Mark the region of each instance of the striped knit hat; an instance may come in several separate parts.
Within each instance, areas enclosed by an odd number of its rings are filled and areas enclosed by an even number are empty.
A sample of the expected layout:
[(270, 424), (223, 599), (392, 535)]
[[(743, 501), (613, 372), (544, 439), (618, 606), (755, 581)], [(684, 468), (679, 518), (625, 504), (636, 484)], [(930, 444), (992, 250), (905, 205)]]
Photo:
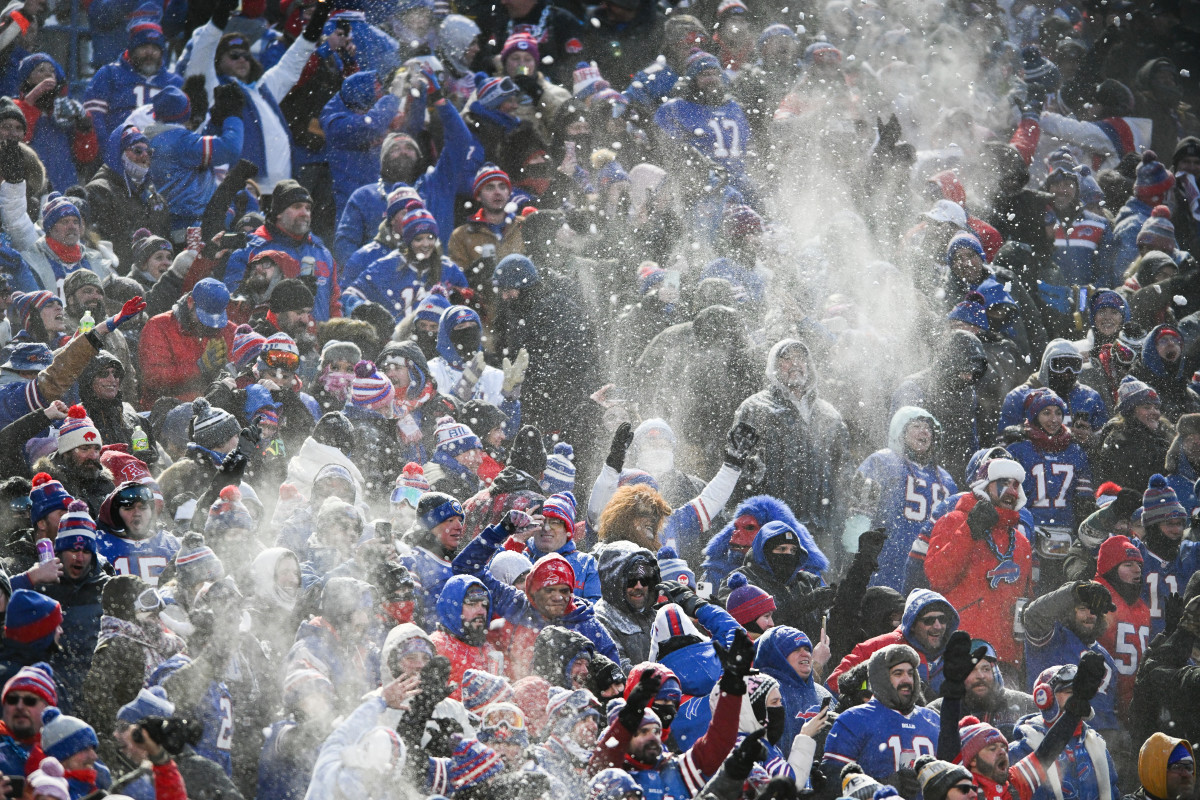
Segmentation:
[(61, 303), (58, 297), (50, 291), (42, 290), (27, 293), (17, 292), (13, 293), (10, 303), (9, 318), (19, 322), (21, 328), (27, 328), (30, 317), (50, 303)]
[(182, 583), (193, 586), (209, 581), (217, 580), (225, 575), (223, 564), (210, 547), (206, 545), (203, 535), (197, 532), (189, 532), (184, 538), (175, 560), (176, 571)]
[(475, 739), (466, 739), (456, 734), (456, 738), (449, 768), (449, 776), (456, 790), (485, 781), (501, 773), (505, 767), (498, 753)]
[(435, 447), (437, 451), (443, 451), (452, 456), (456, 456), (462, 453), (482, 448), (481, 442), (467, 424), (458, 422), (448, 415), (437, 419), (435, 434), (436, 443)]
[(313, 668), (303, 668), (290, 671), (284, 678), (282, 689), (285, 709), (293, 713), (300, 708), (305, 697), (316, 695), (333, 698), (335, 691), (332, 682), (321, 672)]
[(727, 611), (741, 625), (747, 625), (765, 614), (775, 611), (777, 607), (775, 602), (770, 595), (760, 588), (749, 584), (748, 580), (745, 575), (739, 572), (735, 572), (728, 577), (728, 584), (732, 589), (727, 601)]
[(33, 694), (41, 698), (49, 705), (53, 706), (57, 705), (57, 692), (53, 670), (50, 664), (43, 662), (37, 662), (30, 666), (22, 667), (4, 686), (0, 701), (12, 691), (19, 691)]
[(257, 359), (267, 338), (255, 331), (248, 324), (241, 324), (235, 331), (230, 359), (239, 372), (248, 369)]
[(1162, 205), (1157, 205), (1152, 210), (1151, 216), (1144, 221), (1136, 237), (1136, 244), (1161, 250), (1169, 254), (1174, 252), (1178, 247), (1175, 228), (1171, 218), (1171, 212), (1168, 206)]
[(212, 451), (223, 445), (240, 432), (240, 427), (235, 417), (220, 407), (212, 406), (206, 398), (199, 397), (192, 401), (192, 417), (190, 441)]
[(1167, 168), (1159, 161), (1155, 151), (1147, 150), (1143, 153), (1141, 162), (1137, 168), (1134, 189), (1135, 196), (1144, 201), (1164, 196), (1175, 186), (1175, 178)]
[(74, 216), (82, 221), (82, 216), (77, 206), (68, 198), (56, 192), (52, 192), (43, 206), (43, 229), (48, 233), (58, 222), (67, 217)]
[(477, 196), (480, 189), (487, 183), (494, 180), (498, 180), (502, 182), (511, 189), (511, 180), (508, 174), (493, 163), (487, 162), (476, 172), (472, 186), (472, 195)]
[(983, 749), (994, 743), (1001, 743), (1007, 747), (1007, 741), (1001, 732), (996, 728), (989, 724), (982, 722), (974, 716), (966, 716), (959, 721), (959, 732), (961, 740), (961, 750), (954, 762), (969, 766), (979, 753)]
[(417, 208), (425, 208), (424, 203), (414, 187), (403, 184), (392, 191), (387, 197), (386, 219), (391, 221), (394, 216), (402, 211), (407, 211)]
[(29, 496), (31, 501), (30, 515), (32, 524), (36, 526), (37, 522), (45, 518), (51, 513), (57, 510), (65, 510), (73, 499), (59, 481), (55, 480), (47, 473), (41, 472), (34, 476)]
[(572, 491), (575, 483), (576, 469), (573, 463), (573, 448), (568, 442), (557, 442), (554, 447), (553, 454), (548, 456), (546, 466), (542, 476), (541, 485), (544, 491), (554, 493)]
[(1173, 519), (1187, 519), (1187, 512), (1180, 503), (1174, 490), (1163, 475), (1155, 474), (1150, 478), (1149, 485), (1143, 495), (1142, 516), (1142, 524), (1146, 526), (1163, 522)]
[(543, 518), (550, 518), (560, 520), (565, 526), (569, 536), (573, 536), (575, 529), (575, 519), (577, 511), (576, 499), (571, 491), (551, 495), (544, 502), (542, 512)]
[(41, 746), (45, 754), (63, 761), (88, 747), (98, 747), (99, 742), (95, 732), (90, 725), (78, 718), (63, 714), (57, 707), (45, 708), (42, 714)]
[(572, 91), (575, 98), (581, 100), (585, 100), (599, 90), (610, 86), (609, 82), (603, 78), (598, 67), (588, 62), (579, 62), (573, 73), (573, 80)]
[(100, 433), (82, 405), (72, 405), (69, 410), (67, 418), (63, 421), (58, 430), (57, 439), (57, 453), (62, 454), (84, 445), (90, 445), (103, 446)]
[(431, 234), (436, 238), (439, 234), (437, 222), (431, 213), (424, 208), (415, 208), (406, 212), (402, 218), (401, 229), (401, 235), (406, 245), (411, 246), (414, 239), (418, 236), (424, 234)]
[(361, 360), (354, 366), (355, 377), (352, 381), (349, 399), (352, 405), (382, 412), (390, 412), (394, 401), (394, 389), (390, 380), (378, 372), (374, 363), (368, 360)]
[(475, 76), (476, 93), (478, 101), (486, 108), (493, 111), (497, 110), (506, 99), (517, 96), (521, 92), (514, 82), (506, 76), (493, 77), (479, 71)]
[(57, 628), (62, 624), (63, 616), (60, 604), (56, 601), (39, 593), (24, 589), (16, 589), (11, 597), (5, 619), (4, 638), (22, 644), (31, 645), (35, 648), (47, 647), (53, 642)]
[(69, 504), (67, 513), (61, 518), (54, 544), (55, 552), (60, 552), (68, 550), (86, 550), (94, 555), (97, 551), (97, 543), (96, 526), (89, 513), (87, 504), (80, 500), (74, 500)]
[(462, 683), (462, 702), (468, 711), (477, 712), (486, 705), (497, 702), (510, 702), (516, 699), (510, 683), (504, 678), (485, 671), (473, 669), (467, 669), (464, 673)]

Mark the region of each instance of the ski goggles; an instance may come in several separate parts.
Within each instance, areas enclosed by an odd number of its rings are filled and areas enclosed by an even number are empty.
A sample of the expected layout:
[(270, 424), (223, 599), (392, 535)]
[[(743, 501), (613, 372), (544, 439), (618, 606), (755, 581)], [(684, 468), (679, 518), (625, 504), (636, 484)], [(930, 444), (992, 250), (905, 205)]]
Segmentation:
[(150, 587), (139, 594), (134, 603), (134, 608), (135, 612), (142, 613), (159, 612), (165, 608), (165, 604), (161, 596), (154, 587)]
[(271, 349), (262, 353), (263, 360), (269, 368), (288, 370), (294, 371), (299, 366), (299, 354), (282, 350)]
[(503, 735), (497, 735), (500, 730), (505, 729), (513, 733), (526, 730), (524, 716), (518, 710), (501, 706), (485, 710), (482, 716), (480, 727), (489, 730), (495, 738), (503, 739)]
[(409, 486), (396, 486), (393, 490), (390, 497), (390, 502), (394, 504), (399, 504), (403, 503), (407, 504), (415, 509), (424, 491), (418, 488)]
[(142, 484), (136, 484), (120, 489), (113, 498), (113, 504), (118, 508), (132, 508), (140, 504), (150, 506), (154, 501), (154, 495), (151, 488)]
[(1059, 356), (1051, 359), (1049, 367), (1051, 372), (1062, 374), (1069, 372), (1077, 375), (1082, 371), (1083, 363), (1081, 357), (1067, 356)]

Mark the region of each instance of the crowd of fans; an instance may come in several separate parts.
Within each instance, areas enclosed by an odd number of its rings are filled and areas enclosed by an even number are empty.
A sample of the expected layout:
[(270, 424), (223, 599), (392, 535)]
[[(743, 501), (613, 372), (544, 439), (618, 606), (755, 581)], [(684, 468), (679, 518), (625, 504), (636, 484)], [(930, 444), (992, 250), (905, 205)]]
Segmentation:
[[(282, 0), (10, 0), (0, 21), (0, 792), (33, 800), (115, 796), (149, 800), (688, 800), (1196, 800), (1194, 743), (1200, 738), (1200, 383), (1200, 177), (1200, 4), (1193, 0), (797, 0), (602, 1)], [(51, 31), (86, 17), (85, 48), (67, 50)]]

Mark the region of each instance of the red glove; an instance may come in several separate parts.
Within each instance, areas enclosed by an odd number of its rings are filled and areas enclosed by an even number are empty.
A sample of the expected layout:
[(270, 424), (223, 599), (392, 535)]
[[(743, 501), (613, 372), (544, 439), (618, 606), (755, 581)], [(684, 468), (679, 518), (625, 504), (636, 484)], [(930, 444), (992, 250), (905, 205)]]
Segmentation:
[(141, 296), (135, 296), (124, 303), (120, 313), (112, 318), (111, 329), (115, 329), (140, 313), (147, 307), (147, 304)]

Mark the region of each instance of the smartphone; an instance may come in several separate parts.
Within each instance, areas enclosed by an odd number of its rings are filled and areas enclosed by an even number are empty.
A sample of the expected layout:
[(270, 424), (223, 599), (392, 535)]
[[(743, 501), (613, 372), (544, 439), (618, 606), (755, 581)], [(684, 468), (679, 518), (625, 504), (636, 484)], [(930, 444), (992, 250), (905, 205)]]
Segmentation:
[(826, 695), (822, 700), (820, 707), (822, 711), (826, 709), (830, 706), (833, 697)]
[(24, 776), (14, 775), (6, 775), (9, 786), (9, 797), (19, 797), (24, 794), (26, 779)]

